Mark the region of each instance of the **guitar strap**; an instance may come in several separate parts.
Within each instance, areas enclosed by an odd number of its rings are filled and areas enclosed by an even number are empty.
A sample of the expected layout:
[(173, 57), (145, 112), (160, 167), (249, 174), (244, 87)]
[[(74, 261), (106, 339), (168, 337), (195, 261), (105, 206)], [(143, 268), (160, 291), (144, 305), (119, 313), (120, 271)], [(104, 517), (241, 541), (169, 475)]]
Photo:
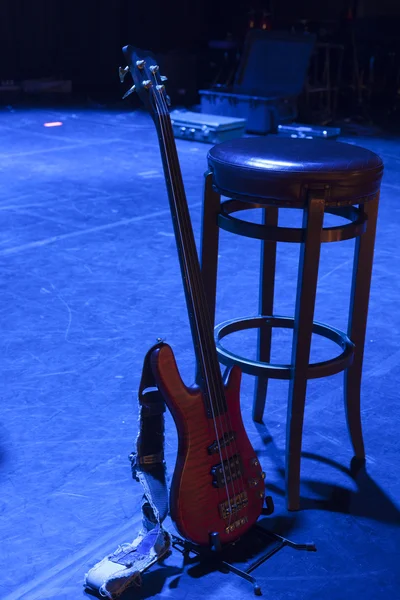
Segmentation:
[(162, 347), (164, 342), (160, 341), (149, 350), (145, 355), (141, 379), (138, 392), (139, 410), (139, 430), (136, 443), (136, 451), (130, 455), (133, 478), (142, 484), (144, 491), (142, 506), (142, 517), (143, 527), (150, 530), (158, 523), (162, 523), (168, 513), (168, 491), (166, 481), (166, 471), (164, 457), (164, 444), (165, 434), (164, 413), (166, 409), (163, 397), (157, 386), (151, 367), (150, 359), (153, 352)]
[(168, 492), (164, 454), (165, 427), (164, 422), (165, 402), (157, 386), (152, 370), (150, 361), (152, 353), (164, 344), (160, 340), (145, 355), (141, 379), (138, 392), (139, 412), (139, 427), (135, 450), (130, 457), (133, 478), (143, 486), (143, 496), (141, 505), (142, 517), (142, 527), (134, 541), (120, 545), (116, 551), (99, 562), (85, 575), (84, 586), (109, 598), (117, 598), (131, 585), (141, 586), (141, 573), (170, 552), (171, 541), (170, 534), (163, 528), (162, 524), (168, 514)]

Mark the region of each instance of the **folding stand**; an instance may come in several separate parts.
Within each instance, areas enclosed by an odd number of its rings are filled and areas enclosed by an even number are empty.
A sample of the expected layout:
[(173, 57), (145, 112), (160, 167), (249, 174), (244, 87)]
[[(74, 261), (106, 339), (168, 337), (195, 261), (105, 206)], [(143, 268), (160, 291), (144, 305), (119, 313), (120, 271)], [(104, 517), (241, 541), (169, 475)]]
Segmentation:
[[(258, 524), (253, 527), (261, 536), (278, 542), (272, 548), (252, 563), (246, 570), (240, 569), (224, 559), (227, 552), (231, 547), (240, 545), (240, 540), (222, 547), (219, 538), (218, 534), (211, 534), (210, 539), (210, 548), (205, 548), (201, 547), (172, 534), (172, 545), (185, 556), (187, 556), (192, 553), (199, 557), (201, 561), (210, 561), (217, 562), (217, 568), (222, 571), (230, 572), (250, 582), (253, 586), (255, 595), (261, 595), (262, 591), (257, 581), (250, 573), (284, 547), (288, 546), (297, 550), (313, 551), (317, 550), (314, 543), (308, 543), (300, 544), (292, 541), (268, 530)], [(271, 515), (274, 509), (272, 499), (269, 495), (266, 499), (267, 508), (263, 510), (263, 515)]]

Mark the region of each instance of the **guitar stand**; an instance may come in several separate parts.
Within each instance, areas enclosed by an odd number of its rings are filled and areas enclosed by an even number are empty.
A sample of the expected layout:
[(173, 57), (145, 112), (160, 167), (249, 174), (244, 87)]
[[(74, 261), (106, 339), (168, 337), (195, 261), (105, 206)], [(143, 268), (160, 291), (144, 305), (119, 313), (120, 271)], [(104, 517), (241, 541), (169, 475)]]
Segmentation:
[[(172, 535), (172, 545), (185, 556), (188, 556), (191, 552), (204, 561), (212, 559), (213, 561), (217, 560), (219, 570), (232, 573), (250, 582), (253, 586), (254, 594), (258, 596), (262, 595), (261, 588), (251, 573), (273, 555), (286, 546), (288, 546), (297, 550), (311, 551), (315, 552), (317, 550), (314, 543), (296, 543), (292, 541), (266, 529), (256, 523), (253, 528), (264, 537), (277, 542), (272, 548), (252, 563), (246, 570), (240, 569), (224, 559), (224, 551), (238, 544), (240, 539), (222, 548), (218, 533), (212, 533), (210, 536), (210, 548), (203, 548), (196, 545), (177, 536)], [(266, 507), (262, 512), (263, 515), (271, 515), (274, 509), (272, 497), (269, 496), (265, 498)]]

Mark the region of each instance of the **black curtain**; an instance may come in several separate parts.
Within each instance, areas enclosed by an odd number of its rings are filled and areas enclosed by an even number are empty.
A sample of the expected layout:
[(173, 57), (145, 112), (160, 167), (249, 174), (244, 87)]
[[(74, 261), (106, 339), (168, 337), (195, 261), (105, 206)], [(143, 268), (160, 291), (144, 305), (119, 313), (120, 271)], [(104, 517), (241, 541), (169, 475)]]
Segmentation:
[[(157, 52), (182, 51), (200, 52), (206, 45), (208, 39), (224, 38), (228, 32), (238, 36), (245, 32), (250, 8), (259, 10), (272, 5), (278, 17), (281, 13), (294, 20), (323, 12), (319, 17), (336, 19), (339, 12), (343, 10), (348, 0), (328, 0), (322, 3), (318, 0), (243, 0), (237, 3), (230, 0), (113, 0), (0, 0), (0, 80), (48, 77), (60, 77), (73, 80), (75, 86), (106, 86), (117, 82), (117, 67), (122, 60), (121, 47), (128, 43)], [(359, 0), (368, 4), (369, 11), (373, 3), (383, 6), (378, 0)], [(383, 0), (384, 5), (391, 5), (399, 0)]]
[(121, 61), (121, 47), (128, 43), (158, 52), (167, 50), (195, 48), (202, 40), (204, 34), (206, 3), (196, 0), (174, 0), (170, 3), (163, 0), (139, 1), (129, 0), (0, 0), (0, 80), (33, 78), (56, 76), (71, 79), (78, 84), (96, 84), (101, 81), (106, 84), (116, 77), (116, 67)]

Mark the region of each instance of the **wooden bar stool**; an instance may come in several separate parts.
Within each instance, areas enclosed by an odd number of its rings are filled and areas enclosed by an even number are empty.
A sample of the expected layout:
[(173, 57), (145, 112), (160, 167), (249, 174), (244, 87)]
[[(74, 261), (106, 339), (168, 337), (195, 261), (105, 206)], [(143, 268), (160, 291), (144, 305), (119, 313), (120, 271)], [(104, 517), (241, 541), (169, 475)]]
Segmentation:
[[(326, 377), (345, 370), (345, 401), (347, 424), (355, 455), (358, 459), (365, 459), (360, 412), (360, 388), (379, 195), (383, 164), (379, 156), (365, 149), (348, 144), (323, 140), (296, 140), (270, 137), (237, 139), (214, 146), (208, 153), (209, 171), (206, 175), (202, 227), (201, 260), (204, 283), (213, 323), (215, 316), (219, 228), (234, 234), (262, 240), (259, 303), (259, 316), (236, 319), (215, 326), (215, 337), (220, 363), (229, 366), (238, 364), (244, 372), (257, 377), (252, 417), (261, 422), (264, 411), (268, 378), (290, 380), (287, 414), (286, 451), (286, 489), (288, 510), (298, 510), (300, 506), (300, 467), (304, 408), (308, 379)], [(325, 324), (313, 322), (321, 242), (336, 242), (356, 238), (349, 320), (347, 334)], [(294, 318), (275, 316), (273, 311), (276, 247), (277, 241), (301, 244), (295, 312)], [(223, 338), (233, 332), (253, 328), (258, 329), (258, 360), (252, 361), (227, 350), (222, 343)], [(271, 334), (274, 327), (293, 328), (292, 364), (270, 364)], [(312, 332), (337, 343), (342, 350), (338, 356), (327, 361), (309, 364)], [(278, 227), (278, 212), (281, 207), (303, 209), (303, 228)], [(250, 223), (237, 217), (236, 213), (248, 209), (263, 209), (263, 224)], [(323, 227), (324, 212), (337, 215), (350, 221), (343, 226)], [(220, 195), (229, 198), (221, 203)]]

